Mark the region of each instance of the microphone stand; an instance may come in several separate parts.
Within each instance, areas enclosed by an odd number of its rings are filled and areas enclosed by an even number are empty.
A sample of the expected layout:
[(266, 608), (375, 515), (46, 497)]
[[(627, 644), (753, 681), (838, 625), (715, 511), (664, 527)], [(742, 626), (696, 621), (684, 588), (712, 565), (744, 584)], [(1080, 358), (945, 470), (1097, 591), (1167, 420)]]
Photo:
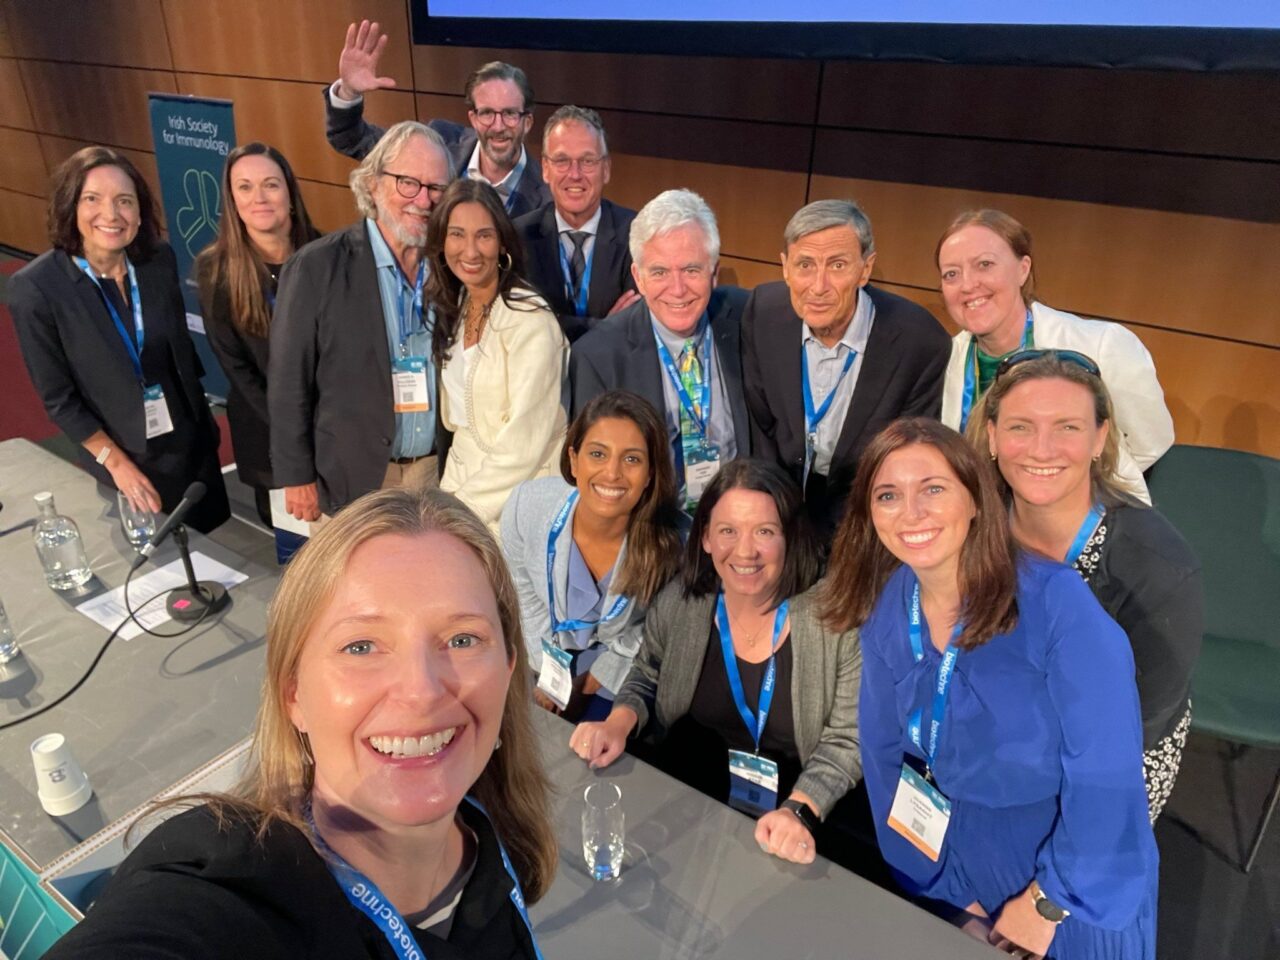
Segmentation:
[(231, 599), (226, 589), (215, 581), (197, 581), (189, 550), (189, 539), (185, 526), (179, 524), (172, 529), (172, 536), (177, 544), (188, 582), (187, 586), (173, 589), (168, 595), (167, 610), (172, 619), (183, 622), (198, 621), (223, 609), (230, 604)]

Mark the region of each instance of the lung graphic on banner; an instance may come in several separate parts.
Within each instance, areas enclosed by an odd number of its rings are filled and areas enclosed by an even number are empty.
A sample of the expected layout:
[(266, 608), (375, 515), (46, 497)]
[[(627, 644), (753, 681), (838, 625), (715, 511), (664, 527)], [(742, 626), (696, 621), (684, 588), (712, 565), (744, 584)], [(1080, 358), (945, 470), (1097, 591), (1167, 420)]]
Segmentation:
[(205, 337), (200, 305), (191, 266), (198, 253), (215, 239), (222, 205), (221, 186), (222, 171), (226, 156), (236, 145), (232, 101), (151, 92), (149, 99), (151, 126), (170, 243), (175, 253), (187, 314), (188, 325), (206, 373), (202, 383), (208, 394), (226, 400), (228, 383)]

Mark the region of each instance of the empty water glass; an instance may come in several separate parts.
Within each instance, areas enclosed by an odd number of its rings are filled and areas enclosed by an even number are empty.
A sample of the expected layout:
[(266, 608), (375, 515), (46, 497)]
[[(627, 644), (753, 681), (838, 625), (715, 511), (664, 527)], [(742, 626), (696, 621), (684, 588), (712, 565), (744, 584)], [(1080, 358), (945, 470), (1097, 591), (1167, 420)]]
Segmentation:
[(605, 780), (588, 785), (584, 793), (585, 806), (582, 815), (583, 854), (588, 871), (596, 882), (617, 879), (621, 870), (624, 847), (624, 814), (621, 803), (621, 790), (614, 782)]
[(147, 507), (134, 508), (123, 492), (118, 492), (117, 499), (122, 528), (127, 539), (134, 548), (139, 550), (149, 541), (156, 531), (156, 519), (154, 513)]

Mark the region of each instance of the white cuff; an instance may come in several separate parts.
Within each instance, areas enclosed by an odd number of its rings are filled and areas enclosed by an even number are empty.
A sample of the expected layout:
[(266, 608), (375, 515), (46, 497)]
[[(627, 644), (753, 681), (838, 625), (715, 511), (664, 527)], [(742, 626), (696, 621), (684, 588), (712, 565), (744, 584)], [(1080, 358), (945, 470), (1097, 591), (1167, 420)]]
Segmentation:
[(363, 100), (363, 96), (358, 94), (356, 98), (350, 100), (342, 98), (337, 92), (341, 84), (341, 79), (333, 81), (328, 91), (329, 97), (332, 104), (335, 108), (342, 109), (350, 109), (360, 105)]

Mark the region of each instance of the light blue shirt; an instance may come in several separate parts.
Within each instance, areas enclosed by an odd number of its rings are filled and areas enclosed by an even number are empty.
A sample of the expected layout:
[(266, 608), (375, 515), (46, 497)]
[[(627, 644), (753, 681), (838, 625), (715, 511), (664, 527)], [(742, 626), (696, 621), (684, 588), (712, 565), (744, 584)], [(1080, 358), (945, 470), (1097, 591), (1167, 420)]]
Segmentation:
[[(426, 378), (430, 407), (427, 411), (395, 414), (395, 434), (389, 457), (393, 459), (425, 456), (434, 451), (437, 396), (435, 369), (431, 353), (431, 333), (434, 326), (434, 313), (428, 308), (424, 316), (413, 316), (414, 282), (407, 278), (374, 221), (365, 219), (376, 268), (382, 311), (392, 361), (404, 357), (424, 357), (426, 361)], [(409, 317), (414, 330), (402, 343), (400, 329), (402, 316)]]
[[(853, 316), (844, 333), (834, 347), (828, 348), (817, 339), (807, 325), (801, 324), (804, 361), (807, 365), (814, 406), (818, 409), (832, 390), (836, 391), (830, 407), (817, 427), (812, 472), (826, 476), (829, 472), (832, 458), (841, 433), (864, 359), (866, 346), (874, 320), (875, 310), (873, 302), (864, 290), (860, 290)], [(856, 357), (847, 374), (840, 380), (841, 371), (850, 351), (856, 352)]]

